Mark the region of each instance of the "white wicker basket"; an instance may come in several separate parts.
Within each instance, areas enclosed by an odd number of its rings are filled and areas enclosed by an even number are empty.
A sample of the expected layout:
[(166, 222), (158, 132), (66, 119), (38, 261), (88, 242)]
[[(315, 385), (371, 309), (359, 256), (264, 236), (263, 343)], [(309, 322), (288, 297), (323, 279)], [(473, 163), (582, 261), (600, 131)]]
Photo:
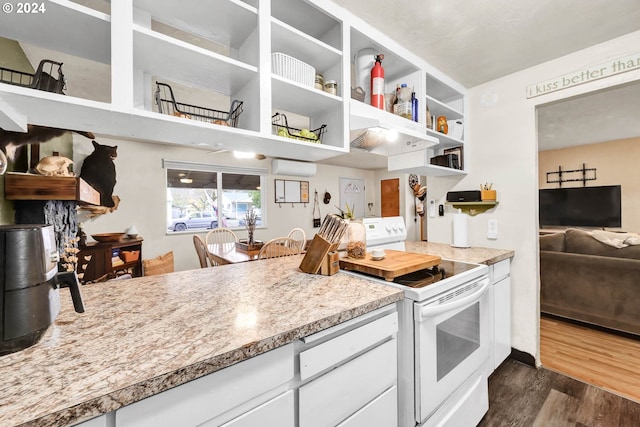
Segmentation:
[(297, 59), (283, 53), (277, 52), (272, 53), (272, 71), (273, 73), (306, 86), (313, 87), (315, 82), (315, 68)]

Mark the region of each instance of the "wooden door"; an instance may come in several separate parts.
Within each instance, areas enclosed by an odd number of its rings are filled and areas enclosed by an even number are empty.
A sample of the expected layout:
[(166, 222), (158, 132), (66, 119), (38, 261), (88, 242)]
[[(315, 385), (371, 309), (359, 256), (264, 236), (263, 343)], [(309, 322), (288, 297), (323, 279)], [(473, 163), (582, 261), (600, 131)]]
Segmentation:
[(400, 187), (399, 178), (392, 179), (381, 180), (381, 216), (383, 217), (400, 216)]

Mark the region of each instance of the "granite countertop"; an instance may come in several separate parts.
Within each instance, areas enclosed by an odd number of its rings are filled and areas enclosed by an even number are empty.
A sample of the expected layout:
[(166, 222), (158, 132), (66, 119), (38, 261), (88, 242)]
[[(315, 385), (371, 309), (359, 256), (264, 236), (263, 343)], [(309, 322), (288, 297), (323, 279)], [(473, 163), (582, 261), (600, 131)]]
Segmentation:
[(402, 291), (342, 273), (331, 276), (309, 275), (298, 270), (302, 255), (276, 259), (259, 261), (88, 285), (81, 287), (86, 309), (82, 315), (74, 312), (68, 289), (61, 289), (62, 311), (55, 322), (36, 345), (16, 353), (0, 357), (0, 425), (68, 425), (92, 418), (257, 355), (402, 299)]
[(510, 250), (479, 247), (459, 248), (455, 248), (448, 244), (417, 241), (406, 241), (405, 243), (407, 252), (411, 252), (437, 255), (442, 258), (465, 262), (490, 265), (506, 259), (514, 257), (514, 251)]

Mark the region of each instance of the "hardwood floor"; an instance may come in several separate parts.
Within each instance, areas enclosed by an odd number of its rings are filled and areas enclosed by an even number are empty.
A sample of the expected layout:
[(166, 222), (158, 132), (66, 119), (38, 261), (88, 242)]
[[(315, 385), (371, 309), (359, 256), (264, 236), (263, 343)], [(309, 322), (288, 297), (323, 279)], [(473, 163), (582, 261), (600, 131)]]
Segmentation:
[(544, 368), (537, 369), (509, 358), (489, 379), (489, 410), (477, 427), (640, 427), (640, 404), (596, 387)]
[(489, 411), (477, 427), (636, 427), (640, 426), (640, 350), (640, 341), (547, 317), (541, 317), (541, 359), (543, 367), (538, 369), (511, 359), (507, 360), (489, 379)]
[(640, 403), (640, 340), (634, 339), (571, 323), (548, 317), (542, 316), (540, 336), (541, 342), (541, 363), (546, 368), (588, 383), (636, 401)]

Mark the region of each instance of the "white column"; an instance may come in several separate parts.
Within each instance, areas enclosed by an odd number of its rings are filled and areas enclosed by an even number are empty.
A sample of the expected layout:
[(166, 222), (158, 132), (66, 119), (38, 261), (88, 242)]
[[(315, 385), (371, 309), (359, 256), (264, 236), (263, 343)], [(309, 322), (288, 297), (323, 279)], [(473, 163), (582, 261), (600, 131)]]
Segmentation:
[(132, 0), (119, 0), (111, 2), (111, 103), (115, 109), (124, 110), (133, 108), (133, 95), (134, 91), (133, 72), (133, 9)]

